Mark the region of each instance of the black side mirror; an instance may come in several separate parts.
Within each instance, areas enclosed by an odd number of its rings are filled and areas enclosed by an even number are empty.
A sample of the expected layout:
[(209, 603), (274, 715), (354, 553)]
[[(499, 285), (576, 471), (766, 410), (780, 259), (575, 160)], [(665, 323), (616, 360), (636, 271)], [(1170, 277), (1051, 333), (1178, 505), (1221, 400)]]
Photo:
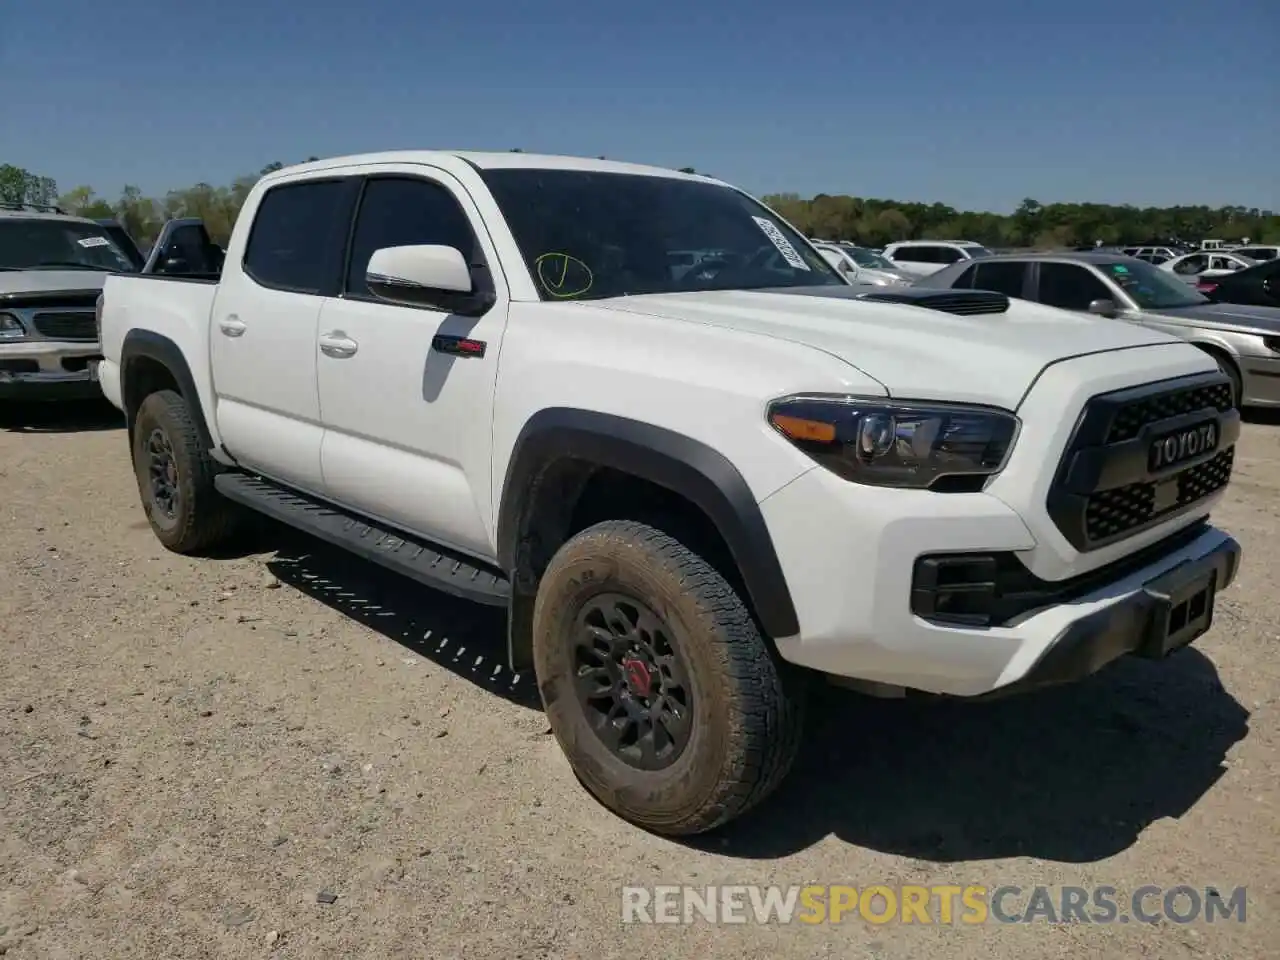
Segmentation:
[(1110, 318), (1116, 317), (1120, 312), (1118, 304), (1112, 299), (1107, 298), (1105, 299), (1096, 299), (1090, 302), (1087, 309), (1088, 313), (1099, 316)]

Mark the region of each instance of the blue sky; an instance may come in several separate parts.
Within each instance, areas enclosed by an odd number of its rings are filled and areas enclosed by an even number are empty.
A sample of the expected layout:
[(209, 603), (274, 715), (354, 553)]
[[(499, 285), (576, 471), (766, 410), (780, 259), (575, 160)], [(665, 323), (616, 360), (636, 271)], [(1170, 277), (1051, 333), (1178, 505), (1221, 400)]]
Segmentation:
[(125, 0), (10, 0), (0, 13), (0, 159), (57, 179), (62, 191), (87, 182), (112, 199), (126, 182), (153, 194), (202, 180), (219, 184), (271, 162), (402, 147), (505, 149), (593, 155), (673, 166), (692, 165), (755, 192), (823, 192), (949, 203), (961, 208), (1011, 211), (1023, 197), (1164, 205), (1178, 203), (1239, 204), (1280, 210), (1280, 0), (1111, 0), (881, 0), (877, 2), (720, 0), (607, 3), (503, 0), (448, 2), (218, 0), (204, 4)]

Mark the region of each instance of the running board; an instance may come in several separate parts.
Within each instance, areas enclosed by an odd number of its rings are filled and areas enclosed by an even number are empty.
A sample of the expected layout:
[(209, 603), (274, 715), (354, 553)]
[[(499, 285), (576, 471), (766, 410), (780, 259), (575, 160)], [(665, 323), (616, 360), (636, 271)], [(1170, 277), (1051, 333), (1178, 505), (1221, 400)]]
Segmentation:
[(472, 560), (380, 525), (269, 481), (240, 473), (222, 473), (215, 477), (215, 488), (227, 498), (285, 524), (312, 535), (431, 587), (462, 598), (494, 606), (506, 606), (510, 595), (510, 583), (498, 570), (476, 566)]

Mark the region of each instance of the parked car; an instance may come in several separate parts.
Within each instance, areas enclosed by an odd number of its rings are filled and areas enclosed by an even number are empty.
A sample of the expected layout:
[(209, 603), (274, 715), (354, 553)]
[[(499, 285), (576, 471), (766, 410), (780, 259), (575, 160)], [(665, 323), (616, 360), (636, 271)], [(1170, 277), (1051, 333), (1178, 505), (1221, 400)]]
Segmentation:
[(1125, 255), (1139, 259), (1158, 265), (1183, 255), (1184, 251), (1168, 246), (1138, 246), (1119, 248)]
[(992, 290), (1063, 309), (1130, 321), (1185, 338), (1212, 356), (1232, 382), (1234, 395), (1241, 406), (1280, 407), (1280, 310), (1267, 307), (1235, 307), (1216, 304), (1160, 268), (1132, 258), (1102, 254), (1063, 253), (996, 256), (974, 265), (957, 264), (917, 283), (917, 287)]
[(883, 256), (904, 273), (915, 278), (926, 276), (948, 265), (964, 260), (970, 260), (991, 254), (983, 245), (967, 241), (906, 241), (890, 244), (884, 248)]
[(897, 268), (892, 262), (868, 249), (845, 243), (818, 241), (813, 244), (825, 258), (854, 284), (880, 286), (904, 286), (911, 284), (912, 278)]
[(1255, 266), (1223, 276), (1201, 280), (1196, 285), (1197, 290), (1214, 302), (1280, 308), (1280, 260), (1274, 259), (1260, 262)]
[(137, 267), (99, 222), (67, 215), (53, 208), (0, 204), (0, 401), (69, 399), (102, 396), (91, 375), (91, 362), (100, 355), (95, 322), (95, 305), (106, 278), (113, 273), (136, 273)]
[(1158, 268), (1172, 273), (1187, 283), (1193, 285), (1202, 279), (1221, 277), (1254, 265), (1255, 261), (1232, 252), (1218, 251), (1206, 252), (1202, 251), (1179, 256), (1160, 264)]
[(1273, 260), (1280, 256), (1280, 245), (1253, 245), (1239, 247), (1231, 251), (1236, 255), (1248, 258), (1258, 262)]
[[(233, 534), (237, 505), (270, 515), (446, 592), (507, 609), (509, 666), (532, 674), (551, 728), (578, 777), (607, 808), (660, 834), (696, 834), (734, 819), (777, 787), (801, 743), (805, 686), (816, 673), (890, 697), (915, 689), (964, 697), (1025, 691), (1082, 677), (1127, 652), (1158, 659), (1200, 637), (1238, 567), (1239, 544), (1208, 521), (1229, 481), (1240, 421), (1227, 380), (1205, 353), (1159, 331), (1086, 318), (985, 292), (853, 288), (782, 218), (743, 192), (710, 178), (618, 162), (513, 154), (401, 152), (324, 160), (266, 174), (245, 198), (217, 284), (111, 275), (103, 292), (101, 384), (125, 417), (144, 510), (158, 541), (179, 554), (207, 550)], [(677, 276), (669, 252), (720, 250)]]

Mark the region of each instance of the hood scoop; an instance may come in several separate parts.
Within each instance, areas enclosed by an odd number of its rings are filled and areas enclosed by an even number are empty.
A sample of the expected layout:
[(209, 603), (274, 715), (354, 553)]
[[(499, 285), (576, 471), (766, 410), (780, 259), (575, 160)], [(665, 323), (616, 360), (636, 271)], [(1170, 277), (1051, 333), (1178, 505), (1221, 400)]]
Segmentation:
[(1006, 295), (990, 291), (917, 288), (905, 288), (896, 290), (878, 291), (859, 295), (858, 299), (916, 306), (962, 316), (1006, 313), (1011, 303)]

